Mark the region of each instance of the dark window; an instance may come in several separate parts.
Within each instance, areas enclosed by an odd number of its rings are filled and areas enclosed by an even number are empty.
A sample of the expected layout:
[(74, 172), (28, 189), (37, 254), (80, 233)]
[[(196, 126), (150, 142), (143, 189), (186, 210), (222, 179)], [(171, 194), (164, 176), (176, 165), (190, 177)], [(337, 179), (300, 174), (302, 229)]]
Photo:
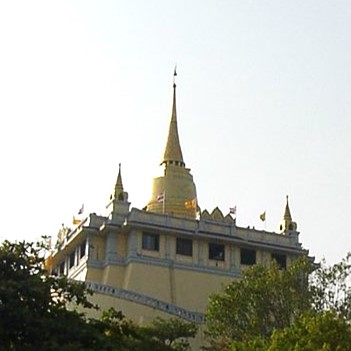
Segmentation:
[(59, 272), (57, 272), (61, 275), (65, 274), (65, 262), (62, 262), (59, 267)]
[(256, 252), (255, 250), (247, 249), (243, 249), (242, 247), (241, 252), (241, 264), (246, 265), (254, 265), (256, 262)]
[(75, 262), (75, 251), (74, 251), (70, 254), (69, 259), (69, 268), (72, 268), (74, 266)]
[(159, 235), (155, 234), (145, 233), (143, 233), (142, 244), (142, 248), (146, 250), (160, 251), (159, 250)]
[(84, 257), (86, 253), (86, 241), (84, 241), (80, 246), (80, 258)]
[(272, 260), (275, 260), (278, 266), (282, 269), (286, 269), (287, 265), (287, 260), (286, 255), (282, 254), (280, 254), (272, 253)]
[(219, 261), (224, 261), (225, 259), (225, 246), (220, 244), (216, 244), (210, 243), (209, 246), (209, 259), (211, 259)]
[(176, 241), (176, 253), (181, 255), (192, 256), (193, 252), (193, 243), (191, 239), (177, 238)]

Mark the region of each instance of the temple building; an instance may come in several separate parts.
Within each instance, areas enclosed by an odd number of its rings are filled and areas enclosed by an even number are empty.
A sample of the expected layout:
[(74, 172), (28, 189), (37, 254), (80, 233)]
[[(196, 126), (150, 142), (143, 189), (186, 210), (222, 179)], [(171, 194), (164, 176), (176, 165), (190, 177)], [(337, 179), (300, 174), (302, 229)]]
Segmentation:
[(116, 183), (104, 215), (91, 214), (76, 223), (73, 228), (61, 227), (50, 267), (52, 273), (87, 282), (88, 286), (95, 292), (93, 298), (104, 310), (112, 306), (137, 322), (147, 322), (158, 316), (164, 318), (176, 316), (199, 324), (203, 323), (209, 295), (220, 290), (234, 279), (240, 279), (242, 272), (248, 267), (257, 263), (267, 265), (274, 259), (284, 269), (299, 256), (308, 254), (299, 241), (299, 234), (296, 223), (293, 221), (287, 199), (281, 223), (277, 232), (271, 232), (237, 226), (234, 213), (224, 213), (217, 207), (211, 211), (201, 209), (198, 203), (196, 188), (190, 169), (186, 167), (180, 143), (177, 124), (176, 95), (176, 84), (173, 83), (173, 104), (167, 142), (161, 164), (163, 175), (153, 180), (150, 200), (144, 202), (148, 204), (142, 209), (132, 207), (123, 185), (121, 164), (119, 168)]

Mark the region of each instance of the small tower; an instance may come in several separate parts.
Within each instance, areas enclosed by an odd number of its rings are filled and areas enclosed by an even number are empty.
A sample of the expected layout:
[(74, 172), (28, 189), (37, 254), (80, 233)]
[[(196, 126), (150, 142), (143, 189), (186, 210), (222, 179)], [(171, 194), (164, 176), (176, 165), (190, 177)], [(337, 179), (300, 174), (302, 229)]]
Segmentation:
[(107, 206), (106, 206), (108, 218), (114, 222), (118, 222), (124, 221), (125, 217), (128, 213), (130, 204), (128, 201), (128, 193), (124, 191), (121, 173), (121, 164), (119, 164), (119, 169), (117, 178), (114, 190), (114, 193), (110, 196), (110, 200)]
[(119, 200), (120, 201), (127, 201), (128, 199), (128, 193), (124, 191), (121, 173), (121, 163), (119, 163), (119, 169), (117, 179), (115, 186), (114, 194), (114, 198)]
[(286, 235), (295, 232), (297, 232), (297, 226), (296, 222), (293, 222), (289, 206), (288, 198), (288, 194), (286, 197), (286, 205), (284, 214), (283, 219), (280, 224), (278, 233)]
[[(180, 145), (177, 122), (176, 99), (176, 84), (173, 80), (173, 100), (172, 113), (166, 146), (163, 158), (160, 165), (164, 167), (164, 174), (162, 177), (154, 178), (153, 183), (151, 199), (146, 207), (147, 211), (184, 217), (196, 218), (197, 208), (197, 201), (196, 188), (193, 181), (193, 177), (190, 173), (190, 169), (186, 168)], [(178, 74), (174, 70), (174, 78)]]

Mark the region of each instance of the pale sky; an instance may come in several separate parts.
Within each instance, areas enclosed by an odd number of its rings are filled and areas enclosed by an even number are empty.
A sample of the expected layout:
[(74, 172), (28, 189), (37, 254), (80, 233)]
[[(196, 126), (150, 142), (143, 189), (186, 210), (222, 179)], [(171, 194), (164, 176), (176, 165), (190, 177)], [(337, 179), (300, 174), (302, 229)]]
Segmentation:
[[(287, 193), (293, 218), (297, 222), (302, 244), (319, 260), (324, 256), (330, 264), (340, 260), (351, 248), (351, 137), (351, 2), (347, 0), (303, 0), (141, 1), (0, 1), (0, 203), (1, 223), (0, 240), (34, 240), (43, 235), (56, 235), (62, 223), (68, 224), (84, 202), (86, 215), (91, 212), (102, 213), (114, 186), (120, 161), (124, 186), (133, 207), (142, 208), (150, 200), (152, 179), (160, 173), (159, 162), (164, 150), (171, 113), (173, 68), (178, 66), (177, 89), (178, 126), (184, 159), (194, 177), (200, 208), (212, 211), (217, 205), (226, 215), (232, 206), (237, 206), (237, 225), (275, 231), (283, 215)], [(266, 210), (267, 224), (260, 223), (259, 214)]]

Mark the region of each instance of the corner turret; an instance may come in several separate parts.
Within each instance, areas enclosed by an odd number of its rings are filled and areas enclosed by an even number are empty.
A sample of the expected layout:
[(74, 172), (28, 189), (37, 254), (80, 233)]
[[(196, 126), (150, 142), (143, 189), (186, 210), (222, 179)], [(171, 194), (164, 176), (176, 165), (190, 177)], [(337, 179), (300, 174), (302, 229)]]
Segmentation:
[(119, 164), (119, 169), (117, 178), (114, 190), (114, 193), (110, 197), (110, 201), (106, 207), (107, 211), (107, 215), (109, 219), (113, 222), (119, 223), (124, 221), (127, 214), (128, 214), (129, 210), (130, 203), (128, 201), (128, 193), (124, 191), (121, 172), (121, 164)]
[[(117, 179), (115, 186), (114, 194), (113, 195), (114, 199), (118, 199), (120, 201), (127, 201), (128, 199), (128, 193), (126, 192), (124, 192), (124, 190), (121, 173), (121, 163), (119, 163), (119, 169)], [(111, 196), (112, 198), (112, 195)]]
[(296, 222), (293, 221), (292, 218), (289, 206), (288, 198), (288, 194), (286, 197), (286, 204), (283, 219), (280, 224), (278, 233), (286, 235), (289, 234), (293, 232), (297, 232), (297, 226)]

